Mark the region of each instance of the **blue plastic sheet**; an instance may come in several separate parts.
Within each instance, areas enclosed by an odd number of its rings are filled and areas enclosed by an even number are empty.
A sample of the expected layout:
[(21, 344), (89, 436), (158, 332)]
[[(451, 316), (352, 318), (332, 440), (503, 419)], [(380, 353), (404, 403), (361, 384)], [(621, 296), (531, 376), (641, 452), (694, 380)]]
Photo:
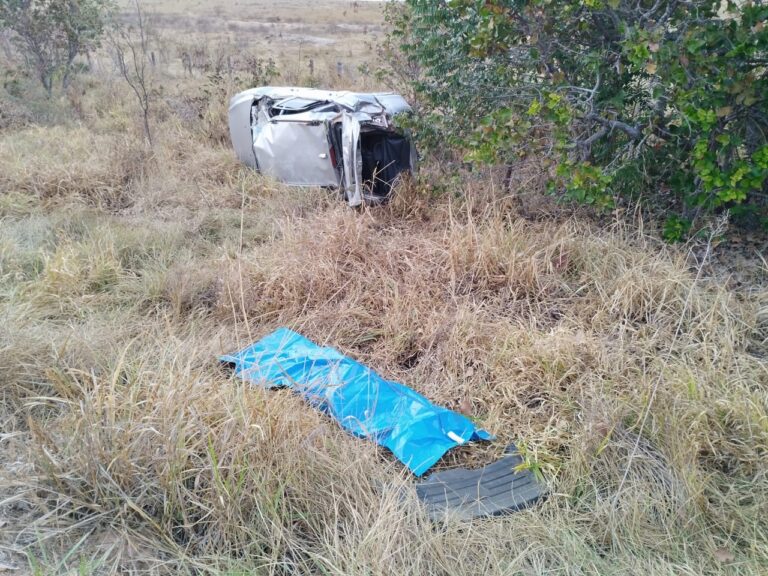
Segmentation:
[(465, 416), (432, 404), (424, 397), (404, 385), (384, 379), (369, 368), (343, 355), (333, 348), (319, 346), (297, 333), (285, 328), (281, 328), (235, 354), (222, 356), (221, 361), (234, 365), (236, 374), (246, 380), (267, 387), (287, 387), (295, 389), (314, 405), (329, 414), (347, 430), (358, 436), (369, 438), (388, 449), (418, 477), (432, 466), (451, 448), (473, 440), (489, 440), (493, 437), (487, 432), (478, 428)]

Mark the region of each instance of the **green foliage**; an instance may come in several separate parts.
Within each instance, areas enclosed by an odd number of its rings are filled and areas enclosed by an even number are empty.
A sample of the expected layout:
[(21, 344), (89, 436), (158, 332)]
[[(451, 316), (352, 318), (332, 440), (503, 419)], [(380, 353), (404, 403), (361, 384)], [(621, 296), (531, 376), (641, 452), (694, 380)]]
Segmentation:
[(11, 31), (16, 44), (24, 56), (30, 68), (34, 69), (45, 89), (50, 95), (57, 77), (66, 89), (77, 57), (88, 53), (97, 47), (104, 32), (107, 18), (114, 6), (110, 0), (1, 0), (0, 5), (0, 27)]
[(684, 240), (690, 231), (691, 225), (690, 221), (675, 214), (673, 214), (668, 217), (664, 223), (662, 234), (667, 241), (674, 242), (678, 242)]
[(679, 224), (721, 210), (768, 220), (766, 193), (768, 176), (768, 7), (764, 2), (631, 0), (451, 0), (446, 2), (407, 0), (404, 7), (390, 9), (390, 42), (397, 45), (409, 68), (419, 71), (410, 78), (423, 110), (417, 135), (426, 131), (423, 148), (450, 146), (471, 161), (509, 164), (530, 156), (551, 159), (550, 189), (566, 198), (608, 209), (623, 197), (645, 196), (657, 207), (677, 215), (675, 231), (687, 233)]
[(556, 178), (552, 179), (549, 184), (550, 191), (562, 190), (567, 199), (594, 206), (601, 209), (613, 208), (614, 203), (610, 188), (613, 178), (601, 168), (592, 165), (588, 162), (575, 162), (565, 159), (556, 167)]

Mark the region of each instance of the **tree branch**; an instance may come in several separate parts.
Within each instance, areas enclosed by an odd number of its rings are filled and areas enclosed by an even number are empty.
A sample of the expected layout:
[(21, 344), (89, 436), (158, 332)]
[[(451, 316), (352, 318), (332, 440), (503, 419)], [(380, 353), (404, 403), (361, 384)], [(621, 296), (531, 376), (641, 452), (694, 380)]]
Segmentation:
[(618, 120), (612, 120), (604, 118), (594, 113), (589, 113), (584, 119), (593, 121), (606, 127), (611, 130), (618, 129), (624, 132), (634, 140), (638, 140), (642, 138), (642, 132), (639, 126), (634, 126)]

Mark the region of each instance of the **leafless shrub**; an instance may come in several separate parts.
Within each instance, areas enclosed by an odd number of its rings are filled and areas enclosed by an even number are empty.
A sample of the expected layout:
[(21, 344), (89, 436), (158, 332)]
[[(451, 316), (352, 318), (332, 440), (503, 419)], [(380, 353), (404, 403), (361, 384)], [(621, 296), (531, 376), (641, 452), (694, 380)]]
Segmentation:
[(139, 0), (134, 0), (135, 16), (135, 26), (119, 27), (110, 35), (110, 45), (114, 51), (116, 63), (120, 74), (129, 86), (135, 95), (141, 110), (144, 135), (150, 147), (153, 145), (152, 134), (150, 127), (150, 110), (156, 94), (152, 84), (151, 72), (148, 68), (151, 56), (147, 32), (147, 21)]

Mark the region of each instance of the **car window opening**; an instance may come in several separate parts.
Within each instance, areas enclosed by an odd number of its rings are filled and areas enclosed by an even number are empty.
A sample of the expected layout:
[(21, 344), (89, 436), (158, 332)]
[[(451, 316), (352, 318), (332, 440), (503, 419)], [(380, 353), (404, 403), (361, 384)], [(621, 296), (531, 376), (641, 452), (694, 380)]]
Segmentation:
[(360, 139), (362, 166), (362, 178), (365, 186), (373, 196), (384, 199), (389, 196), (398, 177), (401, 173), (410, 169), (411, 161), (411, 153), (409, 140), (405, 136), (395, 133), (377, 130), (361, 132)]

